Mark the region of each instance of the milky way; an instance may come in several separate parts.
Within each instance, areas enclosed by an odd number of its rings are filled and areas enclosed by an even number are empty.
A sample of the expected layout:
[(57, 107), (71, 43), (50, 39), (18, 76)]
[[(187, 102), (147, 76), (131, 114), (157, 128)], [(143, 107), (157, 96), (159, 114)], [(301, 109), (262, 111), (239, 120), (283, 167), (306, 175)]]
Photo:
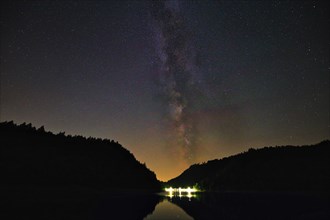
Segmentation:
[(194, 66), (192, 61), (191, 48), (189, 47), (188, 32), (185, 27), (184, 20), (180, 14), (177, 2), (171, 1), (166, 2), (162, 1), (152, 2), (152, 15), (156, 23), (155, 34), (157, 50), (160, 62), (159, 69), (159, 84), (164, 103), (167, 109), (167, 116), (172, 142), (176, 146), (174, 151), (181, 159), (185, 159), (188, 162), (194, 160), (194, 150), (196, 143), (196, 138), (194, 122), (191, 116), (192, 103), (195, 89), (195, 85), (193, 76)]
[(128, 1), (24, 1), (2, 0), (0, 4), (0, 91), (0, 120), (31, 123), (36, 127), (44, 125), (46, 129), (53, 132), (113, 139), (120, 143), (155, 172), (160, 180), (165, 181), (178, 175), (190, 165), (239, 153), (253, 147), (313, 144), (329, 138), (330, 81), (329, 76), (330, 64), (329, 41), (330, 37), (329, 20), (329, 1), (313, 1), (205, 0), (201, 1), (185, 0), (158, 1), (152, 0)]

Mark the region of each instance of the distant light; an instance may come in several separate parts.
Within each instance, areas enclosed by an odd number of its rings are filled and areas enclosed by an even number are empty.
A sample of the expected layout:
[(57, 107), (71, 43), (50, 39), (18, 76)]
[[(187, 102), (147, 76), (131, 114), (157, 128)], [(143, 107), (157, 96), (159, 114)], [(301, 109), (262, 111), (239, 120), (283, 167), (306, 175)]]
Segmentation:
[(171, 187), (169, 188), (165, 188), (165, 191), (168, 192), (173, 192), (175, 190)]
[(175, 196), (179, 196), (181, 198), (182, 196), (190, 198), (196, 196), (195, 194), (191, 194), (199, 191), (198, 189), (193, 187), (193, 188), (188, 187), (186, 188), (180, 188), (182, 187), (177, 188), (169, 187), (170, 188), (165, 188), (165, 191), (168, 192), (168, 196), (171, 198)]

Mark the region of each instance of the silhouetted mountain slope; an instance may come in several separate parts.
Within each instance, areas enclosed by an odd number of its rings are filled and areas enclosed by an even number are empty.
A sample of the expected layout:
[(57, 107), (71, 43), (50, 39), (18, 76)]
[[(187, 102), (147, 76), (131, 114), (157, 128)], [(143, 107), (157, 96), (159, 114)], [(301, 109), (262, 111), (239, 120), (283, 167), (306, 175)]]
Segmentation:
[(303, 191), (314, 190), (329, 191), (330, 181), (330, 141), (327, 140), (315, 145), (296, 147), (292, 146), (272, 147), (267, 147), (260, 149), (251, 149), (247, 152), (218, 160), (213, 160), (203, 164), (196, 164), (187, 169), (179, 176), (167, 182), (167, 184), (173, 186), (184, 186), (198, 184), (202, 189), (209, 190), (247, 190), (266, 191), (270, 190), (289, 191)]
[(2, 122), (0, 125), (0, 141), (1, 157), (0, 164), (2, 184), (11, 186), (16, 185), (36, 185), (59, 186), (76, 185), (110, 189), (125, 189), (159, 190), (159, 183), (154, 173), (145, 167), (146, 166), (137, 161), (131, 153), (116, 142), (104, 139), (86, 138), (79, 136), (65, 136), (63, 132), (56, 135), (45, 131), (43, 127), (36, 129), (29, 124), (16, 125), (12, 122)]

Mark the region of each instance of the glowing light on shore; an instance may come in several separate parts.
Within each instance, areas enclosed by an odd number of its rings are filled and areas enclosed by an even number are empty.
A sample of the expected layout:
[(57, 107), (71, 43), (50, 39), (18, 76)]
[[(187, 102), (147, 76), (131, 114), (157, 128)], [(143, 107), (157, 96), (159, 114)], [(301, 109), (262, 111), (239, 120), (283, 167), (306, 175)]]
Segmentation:
[(191, 187), (184, 188), (178, 187), (180, 188), (176, 188), (168, 187), (170, 188), (165, 188), (165, 191), (168, 192), (173, 192), (171, 193), (176, 192), (188, 192), (186, 193), (198, 192), (199, 190), (195, 188), (189, 188)]
[(195, 188), (189, 188), (191, 187), (184, 188), (178, 187), (180, 188), (176, 188), (168, 187), (170, 188), (165, 188), (165, 191), (169, 193), (168, 194), (167, 196), (171, 198), (175, 196), (179, 196), (181, 198), (182, 196), (187, 197), (190, 199), (191, 197), (195, 197), (196, 195), (192, 193), (198, 192), (199, 190)]

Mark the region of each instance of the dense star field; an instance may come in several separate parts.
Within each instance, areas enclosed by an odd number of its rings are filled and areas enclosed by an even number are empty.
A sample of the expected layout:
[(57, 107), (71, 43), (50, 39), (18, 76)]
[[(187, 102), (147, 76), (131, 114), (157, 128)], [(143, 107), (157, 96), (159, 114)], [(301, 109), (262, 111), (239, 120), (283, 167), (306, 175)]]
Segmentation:
[(44, 125), (46, 130), (56, 133), (64, 131), (68, 134), (106, 138), (118, 141), (157, 174), (158, 179), (167, 180), (178, 175), (191, 164), (238, 153), (253, 147), (314, 144), (329, 138), (330, 130), (329, 113), (330, 85), (329, 72), (330, 68), (329, 47), (330, 32), (329, 25), (329, 3), (324, 1), (99, 1), (1, 1), (0, 36), (0, 70), (1, 76), (0, 121), (30, 122), (37, 127)]

